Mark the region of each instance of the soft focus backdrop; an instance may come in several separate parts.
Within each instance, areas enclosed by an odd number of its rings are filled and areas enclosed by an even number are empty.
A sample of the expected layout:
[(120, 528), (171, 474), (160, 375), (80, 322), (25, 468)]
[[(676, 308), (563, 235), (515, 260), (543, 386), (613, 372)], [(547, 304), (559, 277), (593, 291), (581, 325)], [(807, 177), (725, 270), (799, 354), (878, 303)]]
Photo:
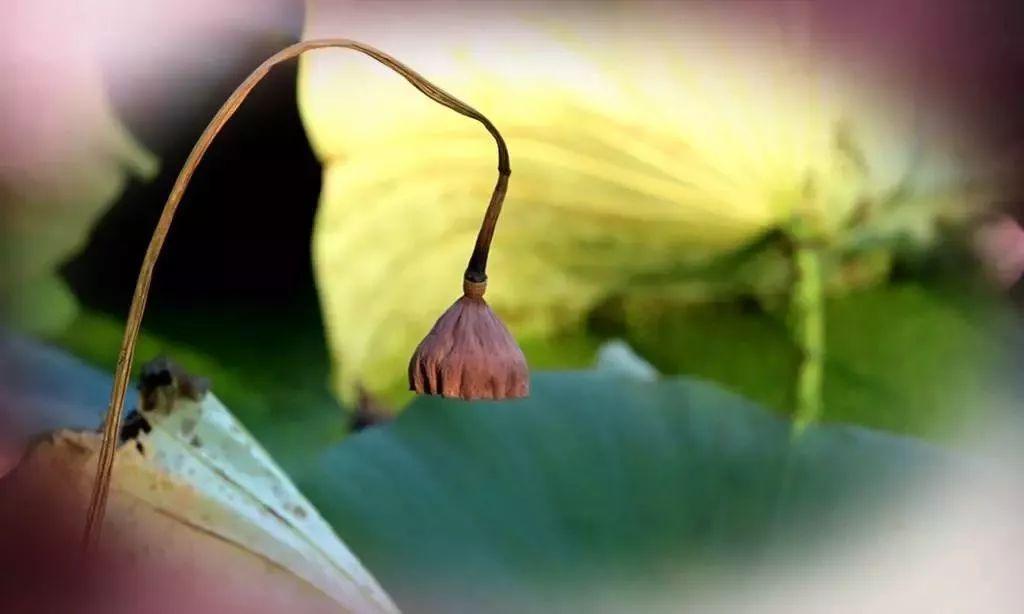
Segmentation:
[[(229, 92), (268, 54), (300, 38), (349, 37), (380, 47), (489, 116), (508, 139), (514, 174), (491, 257), (488, 299), (519, 339), (537, 376), (534, 399), (498, 408), (410, 398), (405, 385), (407, 358), (440, 313), (458, 296), (462, 272), (496, 174), (493, 141), (479, 125), (430, 102), (386, 69), (352, 52), (323, 49), (276, 71), (258, 88), (215, 143), (188, 190), (156, 273), (138, 357), (166, 354), (212, 380), (214, 390), (290, 473), (403, 609), (491, 608), (492, 593), (550, 605), (611, 574), (612, 601), (701, 595), (702, 581), (814, 558), (821, 542), (834, 548), (883, 540), (864, 526), (900, 527), (919, 513), (911, 493), (934, 498), (927, 475), (955, 482), (980, 458), (996, 459), (992, 483), (1019, 460), (1005, 449), (1019, 448), (1020, 275), (1024, 269), (1022, 218), (1024, 11), (1016, 3), (898, 2), (561, 3), (433, 2), (114, 2), (10, 2), (2, 11), (0, 166), (0, 301), (5, 372), (0, 391), (0, 468), (14, 464), (28, 438), (52, 427), (91, 425), (101, 411), (138, 265), (169, 189), (194, 140)], [(47, 367), (71, 359), (76, 377)], [(1013, 488), (1002, 513), (1024, 500)], [(363, 434), (352, 428), (398, 417)]]

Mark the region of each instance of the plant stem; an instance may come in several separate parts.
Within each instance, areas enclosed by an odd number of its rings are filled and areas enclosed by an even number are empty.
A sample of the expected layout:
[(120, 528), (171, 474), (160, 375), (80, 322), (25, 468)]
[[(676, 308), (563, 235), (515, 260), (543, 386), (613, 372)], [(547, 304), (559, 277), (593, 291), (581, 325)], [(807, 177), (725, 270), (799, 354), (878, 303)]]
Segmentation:
[(465, 276), (468, 281), (481, 282), (486, 281), (486, 264), (491, 241), (507, 188), (510, 171), (508, 150), (503, 138), (495, 127), (485, 116), (433, 84), (413, 70), (385, 53), (370, 46), (348, 39), (320, 39), (300, 42), (283, 49), (266, 60), (241, 83), (225, 102), (200, 136), (184, 165), (165, 204), (143, 259), (126, 324), (124, 336), (119, 353), (111, 396), (102, 431), (102, 443), (85, 527), (84, 546), (88, 550), (98, 542), (108, 497), (116, 449), (121, 427), (121, 415), (136, 346), (154, 269), (178, 205), (193, 174), (213, 140), (251, 91), (276, 65), (294, 58), (307, 51), (324, 48), (342, 48), (357, 51), (370, 57), (398, 73), (424, 95), (456, 112), (480, 122), (496, 141), (498, 152), (498, 179), (488, 206)]
[(800, 354), (796, 383), (796, 409), (793, 426), (793, 438), (799, 437), (808, 426), (818, 421), (822, 410), (822, 393), (825, 347), (825, 320), (820, 248), (797, 240), (793, 258), (795, 274), (791, 297), (791, 326)]

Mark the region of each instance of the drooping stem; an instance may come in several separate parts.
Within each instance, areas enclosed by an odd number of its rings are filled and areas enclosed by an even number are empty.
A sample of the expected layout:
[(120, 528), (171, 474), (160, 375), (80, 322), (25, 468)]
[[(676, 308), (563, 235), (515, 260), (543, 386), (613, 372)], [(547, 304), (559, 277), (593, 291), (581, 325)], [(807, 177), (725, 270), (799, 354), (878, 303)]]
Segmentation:
[(820, 247), (798, 241), (793, 254), (794, 276), (791, 299), (791, 327), (800, 353), (796, 385), (796, 409), (793, 427), (793, 437), (799, 437), (806, 428), (817, 421), (821, 415), (825, 343), (825, 320)]
[(486, 268), (490, 245), (506, 192), (509, 176), (509, 172), (503, 172), (499, 170), (499, 176), (477, 238), (476, 243), (464, 276), (466, 281), (477, 283), (486, 282)]
[(480, 121), (497, 143), (499, 177), (485, 215), (465, 276), (470, 281), (486, 281), (486, 264), (491, 241), (507, 187), (510, 170), (508, 151), (504, 140), (496, 128), (485, 116), (433, 84), (413, 70), (385, 53), (365, 44), (346, 39), (319, 39), (300, 42), (278, 52), (263, 62), (239, 85), (222, 106), (198, 139), (184, 165), (165, 204), (143, 259), (127, 320), (125, 331), (118, 357), (111, 397), (102, 431), (102, 444), (85, 528), (84, 545), (88, 550), (98, 541), (105, 511), (121, 424), (121, 413), (154, 268), (164, 243), (177, 207), (194, 172), (213, 140), (251, 91), (276, 65), (294, 58), (307, 51), (324, 48), (339, 48), (355, 50), (372, 58), (396, 72), (427, 97), (463, 115)]

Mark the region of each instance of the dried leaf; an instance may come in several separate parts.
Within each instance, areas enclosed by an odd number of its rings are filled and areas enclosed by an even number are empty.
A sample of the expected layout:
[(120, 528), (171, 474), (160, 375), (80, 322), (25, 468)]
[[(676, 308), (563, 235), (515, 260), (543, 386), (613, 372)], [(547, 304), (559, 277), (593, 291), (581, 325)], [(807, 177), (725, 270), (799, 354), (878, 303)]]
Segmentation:
[[(215, 577), (256, 586), (265, 581), (282, 587), (282, 608), (295, 609), (295, 600), (318, 611), (397, 612), (389, 597), (277, 465), (213, 394), (190, 385), (194, 380), (165, 369), (156, 372), (166, 380), (143, 390), (143, 408), (125, 425), (129, 436), (117, 450), (107, 531), (116, 536), (127, 529), (134, 537), (127, 541), (146, 562), (159, 563), (167, 559), (194, 558), (206, 567), (211, 551), (221, 563)], [(34, 449), (26, 463), (46, 473), (69, 476), (76, 500), (86, 501), (93, 480), (100, 440), (95, 433), (60, 431)]]

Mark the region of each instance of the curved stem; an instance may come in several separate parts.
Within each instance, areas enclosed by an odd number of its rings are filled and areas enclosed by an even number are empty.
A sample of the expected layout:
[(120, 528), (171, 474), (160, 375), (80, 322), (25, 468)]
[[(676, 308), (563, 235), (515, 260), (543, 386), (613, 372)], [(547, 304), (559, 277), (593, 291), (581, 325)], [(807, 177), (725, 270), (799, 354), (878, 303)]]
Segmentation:
[(465, 280), (472, 282), (487, 282), (486, 268), (490, 245), (506, 192), (510, 172), (503, 172), (499, 170), (499, 176), (495, 187), (477, 238), (476, 243), (464, 276)]
[(510, 172), (508, 151), (505, 142), (496, 128), (485, 116), (433, 84), (413, 70), (385, 53), (370, 46), (348, 39), (320, 39), (300, 42), (283, 49), (266, 60), (243, 81), (221, 107), (199, 138), (186, 161), (165, 204), (143, 259), (127, 320), (124, 336), (119, 353), (111, 396), (102, 432), (102, 444), (85, 528), (84, 543), (87, 549), (94, 545), (99, 537), (109, 491), (115, 453), (121, 427), (121, 413), (154, 268), (167, 235), (176, 209), (195, 170), (213, 140), (251, 91), (276, 65), (294, 58), (307, 51), (323, 48), (341, 48), (355, 50), (372, 58), (396, 72), (427, 97), (463, 115), (479, 121), (495, 139), (497, 145), (499, 178), (488, 206), (466, 274), (467, 279), (482, 281), (486, 279), (486, 262), (491, 240), (504, 197)]

